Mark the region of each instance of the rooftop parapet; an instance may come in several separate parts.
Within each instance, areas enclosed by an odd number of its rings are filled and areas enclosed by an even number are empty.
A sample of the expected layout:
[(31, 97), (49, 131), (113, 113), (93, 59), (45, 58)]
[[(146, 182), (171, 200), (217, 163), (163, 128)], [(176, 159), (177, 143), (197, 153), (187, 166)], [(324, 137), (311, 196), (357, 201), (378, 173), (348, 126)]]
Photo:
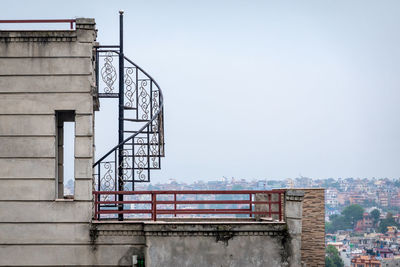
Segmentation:
[[(84, 42), (93, 42), (96, 38), (95, 20), (91, 18), (79, 18), (75, 19), (46, 20), (0, 20), (0, 25), (12, 23), (18, 23), (22, 24), (31, 23), (70, 23), (72, 29), (68, 30), (0, 30), (0, 42), (10, 43), (11, 42), (73, 42), (77, 41)], [(72, 28), (75, 23), (75, 29)]]

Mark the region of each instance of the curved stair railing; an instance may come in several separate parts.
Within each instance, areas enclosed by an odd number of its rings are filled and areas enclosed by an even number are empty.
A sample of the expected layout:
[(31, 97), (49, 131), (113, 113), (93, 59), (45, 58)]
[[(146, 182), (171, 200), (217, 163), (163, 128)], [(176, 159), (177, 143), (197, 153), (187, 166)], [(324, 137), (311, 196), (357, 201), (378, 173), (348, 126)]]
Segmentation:
[[(109, 194), (99, 196), (99, 201), (120, 201), (124, 198), (117, 192), (135, 190), (135, 183), (149, 182), (152, 170), (161, 169), (161, 157), (164, 157), (164, 136), (163, 95), (159, 85), (149, 74), (128, 58), (123, 57), (123, 65), (119, 64), (119, 52), (105, 47), (98, 47), (96, 55), (96, 79), (99, 98), (121, 98), (119, 89), (122, 89), (123, 99), (123, 122), (123, 141), (114, 147), (98, 160), (94, 164), (95, 191), (116, 191), (115, 195)], [(113, 203), (103, 207), (108, 208), (117, 207), (117, 204)]]

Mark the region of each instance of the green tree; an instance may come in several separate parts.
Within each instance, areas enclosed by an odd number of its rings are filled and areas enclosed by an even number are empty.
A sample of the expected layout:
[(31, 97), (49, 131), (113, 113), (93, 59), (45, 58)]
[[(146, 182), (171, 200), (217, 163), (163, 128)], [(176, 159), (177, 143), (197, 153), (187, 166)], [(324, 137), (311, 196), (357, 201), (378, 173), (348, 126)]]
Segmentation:
[(344, 267), (344, 263), (342, 259), (341, 259), (338, 251), (334, 246), (330, 245), (329, 244), (326, 248), (325, 266), (328, 267)]
[(341, 215), (334, 214), (329, 217), (331, 223), (327, 224), (326, 224), (325, 228), (327, 233), (333, 233), (339, 230), (353, 229), (357, 221), (363, 218), (364, 209), (359, 205), (354, 204), (356, 205), (351, 205), (347, 207), (342, 211)]
[(386, 233), (388, 229), (386, 228), (389, 226), (396, 226), (398, 229), (400, 225), (397, 223), (393, 217), (393, 215), (389, 212), (388, 211), (386, 218), (381, 220), (379, 224), (378, 231), (382, 233)]
[(354, 227), (357, 221), (363, 218), (364, 209), (359, 205), (358, 204), (355, 204), (348, 206), (342, 211), (342, 215), (346, 218), (347, 221), (351, 222), (352, 227)]
[(333, 227), (331, 222), (327, 222), (326, 220), (325, 225), (325, 233), (333, 233), (334, 231)]
[(373, 220), (374, 225), (377, 225), (379, 221), (380, 217), (380, 211), (377, 209), (375, 209), (371, 211), (370, 214)]

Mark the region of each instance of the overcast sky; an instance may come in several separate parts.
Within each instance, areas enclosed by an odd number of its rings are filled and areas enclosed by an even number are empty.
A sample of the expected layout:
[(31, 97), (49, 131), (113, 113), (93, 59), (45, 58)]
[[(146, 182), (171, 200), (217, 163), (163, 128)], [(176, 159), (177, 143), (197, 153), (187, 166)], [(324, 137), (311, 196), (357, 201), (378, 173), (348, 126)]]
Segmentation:
[[(4, 1), (0, 10), (1, 19), (63, 18), (92, 17), (96, 19), (100, 44), (118, 44), (118, 9), (125, 9), (125, 54), (149, 72), (160, 84), (165, 96), (166, 157), (163, 161), (162, 170), (154, 172), (153, 181), (167, 181), (170, 177), (182, 181), (228, 177), (254, 179), (273, 179), (294, 178), (300, 175), (316, 178), (341, 177), (389, 177), (396, 178), (400, 176), (400, 127), (399, 123), (400, 105), (400, 36), (400, 1), (337, 0), (333, 1), (144, 1), (14, 1)], [(116, 144), (117, 106), (113, 109), (102, 100), (102, 110), (96, 114), (96, 141), (98, 157)]]

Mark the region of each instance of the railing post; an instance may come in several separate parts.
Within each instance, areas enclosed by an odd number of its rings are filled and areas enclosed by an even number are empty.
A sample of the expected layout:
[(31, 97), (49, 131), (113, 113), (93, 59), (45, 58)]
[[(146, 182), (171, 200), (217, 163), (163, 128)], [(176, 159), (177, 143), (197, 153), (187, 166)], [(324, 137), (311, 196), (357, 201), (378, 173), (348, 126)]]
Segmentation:
[(174, 216), (175, 218), (177, 214), (176, 213), (176, 193), (174, 193)]
[(252, 195), (250, 192), (249, 197), (249, 216), (251, 219), (252, 216), (252, 212), (251, 214), (252, 210), (252, 204), (253, 206), (252, 199)]
[[(100, 167), (100, 163), (98, 166), (98, 186), (97, 190), (100, 191), (101, 191), (101, 176), (100, 172), (101, 168)], [(95, 203), (96, 210), (99, 211), (100, 211), (100, 194), (96, 194), (94, 197), (95, 201), (97, 200), (98, 202), (97, 204)], [(100, 214), (95, 213), (95, 219), (96, 217), (99, 221), (100, 219)]]
[(271, 193), (268, 193), (268, 204), (269, 208), (268, 209), (270, 219), (272, 217), (272, 213), (270, 212), (272, 212), (271, 207), (272, 209), (271, 200), (272, 202), (271, 197)]
[(283, 217), (282, 206), (282, 192), (279, 192), (278, 195), (279, 195), (278, 199), (279, 203), (279, 221), (283, 221)]
[(157, 196), (156, 193), (152, 192), (151, 195), (152, 193), (152, 220), (155, 221), (157, 220), (157, 214), (156, 209), (157, 211), (157, 205), (156, 200)]
[(97, 214), (98, 208), (97, 195), (94, 191), (93, 193), (94, 205), (94, 219), (97, 219), (98, 213)]

